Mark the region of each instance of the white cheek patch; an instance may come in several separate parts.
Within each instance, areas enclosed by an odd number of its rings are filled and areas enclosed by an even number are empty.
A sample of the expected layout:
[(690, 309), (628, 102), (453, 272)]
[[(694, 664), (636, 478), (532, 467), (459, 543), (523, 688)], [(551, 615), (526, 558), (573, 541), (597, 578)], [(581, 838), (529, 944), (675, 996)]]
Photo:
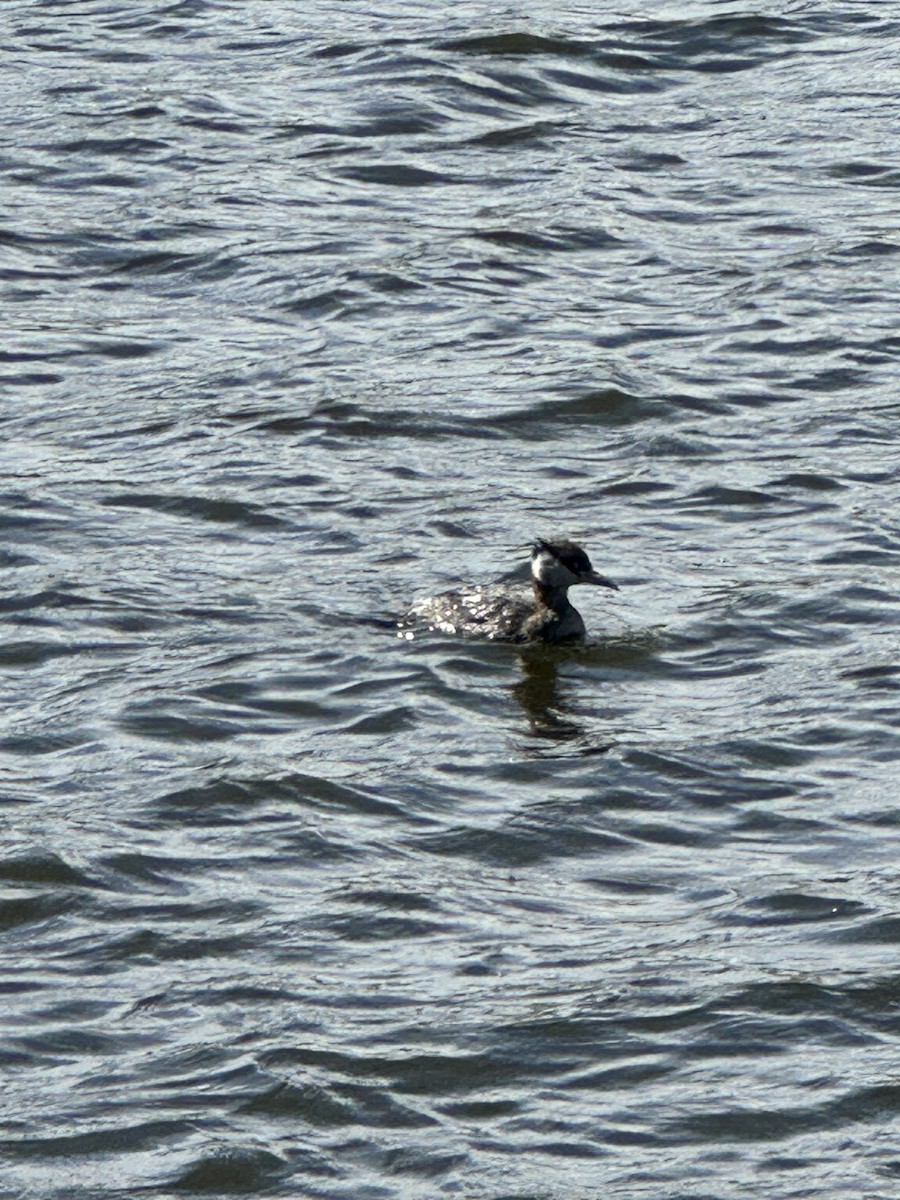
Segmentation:
[(543, 550), (533, 561), (532, 570), (535, 577), (542, 583), (551, 583), (558, 577), (560, 565), (553, 555)]

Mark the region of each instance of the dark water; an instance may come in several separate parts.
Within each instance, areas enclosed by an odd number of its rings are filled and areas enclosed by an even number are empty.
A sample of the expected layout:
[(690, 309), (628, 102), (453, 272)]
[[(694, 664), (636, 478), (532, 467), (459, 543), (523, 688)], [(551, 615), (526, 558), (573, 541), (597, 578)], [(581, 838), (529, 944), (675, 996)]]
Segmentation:
[[(887, 3), (483, 5), (242, 2), (128, 3), (7, 0), (2, 9), (2, 614), (3, 926), (0, 1193), (25, 1199), (200, 1195), (385, 1199), (895, 1197), (900, 1189), (900, 888), (898, 882), (900, 459), (900, 156), (897, 151), (900, 21)], [(536, 533), (579, 537), (622, 592), (580, 595), (591, 638), (584, 648), (541, 652), (436, 639), (401, 641), (383, 621), (418, 593), (513, 572)]]

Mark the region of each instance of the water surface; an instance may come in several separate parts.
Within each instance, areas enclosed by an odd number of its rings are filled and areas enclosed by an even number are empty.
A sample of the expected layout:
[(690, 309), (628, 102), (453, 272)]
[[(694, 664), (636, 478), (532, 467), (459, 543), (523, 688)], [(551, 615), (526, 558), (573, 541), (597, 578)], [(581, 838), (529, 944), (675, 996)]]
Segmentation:
[[(897, 844), (899, 473), (897, 19), (877, 0), (824, 3), (517, 6), (266, 2), (6, 3), (0, 261), (3, 328), (2, 677), (4, 1080), (0, 1135), (5, 1193), (33, 1200), (210, 1195), (705, 1200), (893, 1195), (899, 1168)], [(390, 621), (418, 593), (521, 573), (534, 536), (575, 536), (622, 591), (578, 593), (591, 636), (584, 647), (545, 650), (396, 635)]]

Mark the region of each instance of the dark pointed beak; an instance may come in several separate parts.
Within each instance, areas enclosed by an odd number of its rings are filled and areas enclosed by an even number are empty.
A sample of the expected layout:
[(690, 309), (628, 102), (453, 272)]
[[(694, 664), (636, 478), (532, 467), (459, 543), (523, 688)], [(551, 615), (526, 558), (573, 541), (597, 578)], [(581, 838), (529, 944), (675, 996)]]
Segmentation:
[(597, 572), (592, 570), (590, 573), (582, 576), (580, 582), (608, 588), (614, 590), (619, 590), (618, 585), (608, 578)]

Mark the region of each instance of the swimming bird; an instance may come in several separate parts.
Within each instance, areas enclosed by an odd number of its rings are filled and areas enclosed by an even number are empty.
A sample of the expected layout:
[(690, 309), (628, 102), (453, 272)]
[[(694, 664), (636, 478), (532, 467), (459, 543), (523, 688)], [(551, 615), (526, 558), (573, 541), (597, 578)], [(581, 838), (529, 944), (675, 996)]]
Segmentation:
[(568, 540), (550, 541), (539, 539), (533, 545), (531, 556), (531, 589), (498, 584), (466, 586), (417, 601), (400, 622), (401, 636), (412, 637), (410, 626), (425, 625), (432, 630), (457, 635), (466, 635), (507, 642), (560, 642), (584, 638), (586, 631), (583, 619), (568, 599), (568, 589), (581, 583), (619, 590), (613, 581), (594, 570), (584, 548)]

